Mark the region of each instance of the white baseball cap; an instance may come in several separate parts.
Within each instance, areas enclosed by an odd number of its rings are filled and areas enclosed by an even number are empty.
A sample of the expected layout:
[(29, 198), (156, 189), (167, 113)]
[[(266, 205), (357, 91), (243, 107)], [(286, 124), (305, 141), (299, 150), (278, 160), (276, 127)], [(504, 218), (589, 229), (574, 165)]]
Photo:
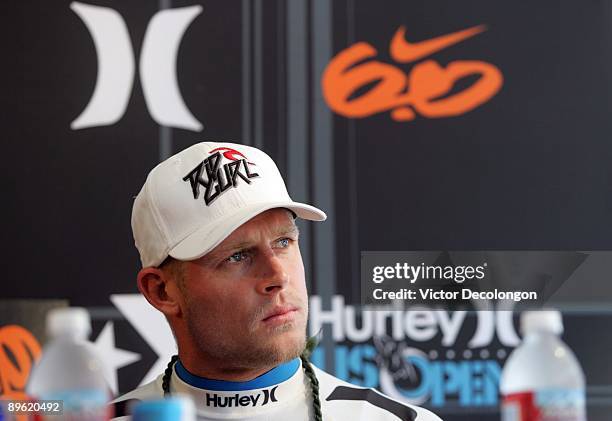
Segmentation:
[(232, 143), (202, 142), (191, 146), (157, 165), (149, 174), (133, 205), (131, 222), (135, 244), (139, 252), (143, 267), (158, 266), (169, 256), (179, 260), (193, 260), (205, 255), (243, 224), (260, 213), (273, 208), (287, 208), (303, 219), (321, 221), (326, 220), (326, 213), (312, 206), (292, 201), (287, 191), (281, 175), (275, 163), (267, 154), (253, 147)]

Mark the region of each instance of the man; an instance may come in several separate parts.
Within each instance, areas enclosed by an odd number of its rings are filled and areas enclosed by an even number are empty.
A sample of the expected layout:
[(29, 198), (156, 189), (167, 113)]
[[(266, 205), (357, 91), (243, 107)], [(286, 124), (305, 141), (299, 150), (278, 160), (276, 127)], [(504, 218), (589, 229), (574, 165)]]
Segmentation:
[(354, 387), (312, 366), (304, 356), (308, 303), (304, 271), (299, 246), (299, 233), (294, 221), (296, 217), (314, 221), (325, 221), (325, 213), (314, 207), (292, 201), (274, 161), (260, 150), (239, 144), (204, 142), (192, 146), (161, 163), (151, 171), (133, 206), (132, 229), (143, 267), (138, 274), (138, 287), (149, 303), (164, 314), (176, 338), (179, 355), (171, 360), (167, 370), (154, 381), (115, 400), (116, 415), (120, 416), (133, 400), (153, 399), (174, 394), (190, 395), (195, 402), (198, 419), (277, 420), (394, 420), (439, 421), (438, 417), (424, 409), (403, 405), (372, 390)]

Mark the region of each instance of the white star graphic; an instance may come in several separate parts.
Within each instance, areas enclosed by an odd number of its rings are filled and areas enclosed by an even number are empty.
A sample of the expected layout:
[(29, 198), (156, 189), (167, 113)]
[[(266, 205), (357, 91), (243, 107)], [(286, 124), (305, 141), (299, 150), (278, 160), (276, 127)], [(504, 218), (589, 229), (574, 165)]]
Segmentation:
[(143, 378), (140, 383), (141, 385), (154, 379), (166, 369), (166, 366), (172, 355), (177, 353), (174, 338), (167, 322), (162, 313), (157, 310), (149, 304), (143, 296), (139, 294), (113, 294), (110, 298), (112, 302), (150, 346), (158, 356), (158, 360), (153, 365), (149, 371)]
[(113, 394), (117, 394), (118, 389), (117, 372), (118, 369), (141, 359), (141, 355), (133, 352), (117, 348), (115, 346), (114, 323), (109, 321), (107, 322), (94, 343), (97, 352), (104, 364), (104, 374), (109, 385), (112, 390)]

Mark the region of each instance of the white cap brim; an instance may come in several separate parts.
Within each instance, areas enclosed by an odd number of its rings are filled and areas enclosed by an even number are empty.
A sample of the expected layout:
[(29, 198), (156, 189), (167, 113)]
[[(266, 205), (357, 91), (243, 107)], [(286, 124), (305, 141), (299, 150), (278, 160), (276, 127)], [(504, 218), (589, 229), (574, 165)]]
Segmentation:
[(324, 221), (327, 217), (325, 213), (316, 207), (297, 202), (289, 201), (278, 202), (256, 203), (242, 208), (237, 212), (230, 216), (224, 217), (222, 225), (218, 223), (200, 227), (185, 238), (170, 250), (168, 254), (175, 259), (185, 261), (197, 259), (205, 255), (217, 246), (231, 234), (235, 230), (248, 221), (261, 213), (274, 208), (286, 208), (292, 211), (300, 218), (313, 221)]

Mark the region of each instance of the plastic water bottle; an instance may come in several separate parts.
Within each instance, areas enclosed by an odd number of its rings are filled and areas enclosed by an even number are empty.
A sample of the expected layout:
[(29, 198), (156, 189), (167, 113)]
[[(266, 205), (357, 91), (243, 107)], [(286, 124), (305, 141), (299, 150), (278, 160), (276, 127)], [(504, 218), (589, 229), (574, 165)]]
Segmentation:
[(560, 312), (552, 310), (526, 311), (521, 316), (521, 329), (523, 336), (523, 343), (511, 353), (503, 369), (500, 385), (502, 397), (502, 421), (586, 421), (585, 377), (579, 363), (571, 349), (560, 339), (563, 329), (562, 317)]
[(26, 390), (28, 394), (38, 400), (60, 400), (63, 405), (63, 415), (55, 415), (51, 412), (40, 414), (42, 418), (56, 421), (65, 420), (98, 421), (108, 420), (112, 417), (111, 408), (108, 404), (112, 396), (104, 377), (102, 364), (96, 355), (93, 345), (87, 339), (91, 332), (91, 324), (89, 314), (84, 308), (62, 308), (49, 311), (46, 322), (47, 334), (51, 339), (50, 343), (44, 347), (41, 359), (33, 369)]
[(132, 418), (133, 421), (196, 421), (196, 413), (195, 406), (192, 400), (186, 396), (174, 395), (166, 399), (152, 400), (139, 402), (134, 406)]

